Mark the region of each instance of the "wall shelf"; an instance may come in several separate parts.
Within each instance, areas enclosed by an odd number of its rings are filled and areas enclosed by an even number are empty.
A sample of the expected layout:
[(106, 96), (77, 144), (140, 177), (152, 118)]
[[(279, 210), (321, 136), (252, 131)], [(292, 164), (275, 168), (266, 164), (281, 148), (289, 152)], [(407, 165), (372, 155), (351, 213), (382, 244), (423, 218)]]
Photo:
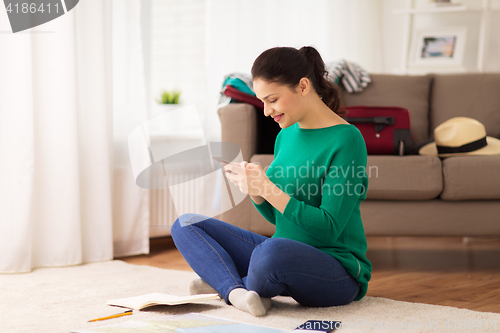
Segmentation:
[[(434, 14), (447, 13), (479, 12), (480, 12), (486, 9), (478, 7), (454, 6), (443, 6), (439, 7), (420, 8), (410, 9), (394, 10), (392, 14)], [(491, 8), (487, 11), (499, 11), (500, 8)]]
[(394, 10), (392, 14), (435, 14), (443, 13), (466, 12), (474, 12), (481, 11), (481, 8), (471, 8), (463, 6), (449, 6), (445, 7), (438, 7), (420, 8), (410, 9)]

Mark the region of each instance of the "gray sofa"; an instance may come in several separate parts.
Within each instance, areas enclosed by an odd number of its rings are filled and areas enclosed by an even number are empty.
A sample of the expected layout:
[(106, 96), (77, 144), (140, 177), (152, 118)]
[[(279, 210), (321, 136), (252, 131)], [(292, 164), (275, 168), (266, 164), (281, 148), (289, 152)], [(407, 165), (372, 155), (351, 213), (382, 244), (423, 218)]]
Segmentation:
[[(487, 135), (500, 138), (500, 74), (459, 74), (408, 76), (372, 74), (372, 83), (362, 93), (344, 94), (344, 105), (400, 106), (410, 110), (413, 139), (413, 154), (404, 156), (368, 155), (367, 170), (369, 181), (367, 197), (360, 207), (366, 235), (401, 236), (483, 236), (500, 235), (500, 155), (488, 156), (458, 156), (445, 158), (418, 155), (418, 148), (433, 137), (434, 129), (441, 123), (453, 117), (464, 116), (476, 119), (485, 125)], [(280, 128), (252, 105), (241, 103), (232, 103), (218, 110), (221, 123), (223, 142), (231, 142), (240, 146), (244, 161), (259, 162), (264, 167), (269, 165), (273, 159), (274, 140)], [(238, 205), (217, 217), (227, 222), (264, 235), (271, 236), (275, 228), (261, 216), (247, 197)]]

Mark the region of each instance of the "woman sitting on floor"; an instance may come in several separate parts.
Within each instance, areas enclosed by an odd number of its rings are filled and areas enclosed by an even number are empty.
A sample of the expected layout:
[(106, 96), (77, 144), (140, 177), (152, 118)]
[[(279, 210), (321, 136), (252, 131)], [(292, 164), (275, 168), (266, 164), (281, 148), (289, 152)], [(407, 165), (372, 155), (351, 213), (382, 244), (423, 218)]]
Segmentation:
[(255, 61), (252, 68), (252, 80), (257, 97), (264, 102), (264, 114), (273, 118), (281, 128), (275, 142), (274, 160), (265, 173), (260, 165), (246, 162), (224, 165), (227, 177), (244, 193), (249, 195), (255, 207), (268, 221), (276, 226), (276, 233), (270, 238), (239, 228), (219, 220), (196, 214), (185, 214), (179, 217), (173, 226), (171, 233), (177, 248), (191, 267), (201, 277), (190, 282), (190, 293), (217, 292), (227, 303), (256, 316), (263, 316), (271, 306), (271, 298), (278, 295), (290, 296), (302, 305), (316, 307), (347, 305), (354, 300), (360, 300), (366, 294), (372, 266), (366, 256), (367, 245), (359, 207), (366, 196), (368, 181), (366, 173), (367, 153), (364, 140), (358, 129), (345, 121), (339, 107), (339, 93), (336, 86), (329, 80), (321, 55), (312, 47), (303, 47), (299, 50), (287, 47), (276, 47), (263, 52)]

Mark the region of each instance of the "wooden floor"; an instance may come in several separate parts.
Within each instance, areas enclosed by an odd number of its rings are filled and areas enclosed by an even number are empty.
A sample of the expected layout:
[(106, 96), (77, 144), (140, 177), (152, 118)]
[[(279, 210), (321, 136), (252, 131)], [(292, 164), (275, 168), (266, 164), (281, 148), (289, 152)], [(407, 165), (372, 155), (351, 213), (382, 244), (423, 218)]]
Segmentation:
[[(367, 237), (368, 249), (367, 256), (373, 265), (372, 277), (367, 295), (404, 301), (451, 306), (479, 311), (500, 313), (500, 238), (419, 237)], [(170, 237), (151, 239), (151, 254), (120, 259), (133, 264), (153, 266), (163, 268), (192, 271), (176, 248)]]

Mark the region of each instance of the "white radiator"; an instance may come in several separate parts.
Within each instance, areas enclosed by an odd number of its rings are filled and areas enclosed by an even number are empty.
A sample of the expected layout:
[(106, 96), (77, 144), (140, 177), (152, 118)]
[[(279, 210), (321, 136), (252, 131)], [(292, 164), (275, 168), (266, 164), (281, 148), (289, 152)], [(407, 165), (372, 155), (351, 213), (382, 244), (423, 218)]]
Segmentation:
[[(199, 211), (200, 205), (200, 195), (202, 191), (202, 177), (195, 178), (195, 174), (189, 173), (178, 173), (180, 174), (169, 175), (169, 179), (172, 179), (181, 186), (176, 186), (176, 190), (172, 194), (170, 189), (150, 189), (150, 238), (167, 236), (170, 235), (170, 229), (172, 225), (178, 217), (178, 212), (195, 212)], [(195, 179), (195, 181), (188, 181), (191, 179)]]

